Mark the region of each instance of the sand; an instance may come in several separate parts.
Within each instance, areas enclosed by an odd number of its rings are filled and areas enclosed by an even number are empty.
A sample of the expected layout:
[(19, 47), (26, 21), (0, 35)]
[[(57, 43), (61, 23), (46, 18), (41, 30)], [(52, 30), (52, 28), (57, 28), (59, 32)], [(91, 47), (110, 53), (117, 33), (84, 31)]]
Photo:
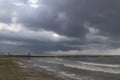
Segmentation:
[(38, 71), (35, 69), (30, 68), (26, 66), (24, 66), (24, 64), (20, 62), (18, 61), (20, 60), (14, 59), (0, 59), (0, 80), (63, 80), (59, 78), (54, 75), (47, 74), (47, 73), (42, 71)]

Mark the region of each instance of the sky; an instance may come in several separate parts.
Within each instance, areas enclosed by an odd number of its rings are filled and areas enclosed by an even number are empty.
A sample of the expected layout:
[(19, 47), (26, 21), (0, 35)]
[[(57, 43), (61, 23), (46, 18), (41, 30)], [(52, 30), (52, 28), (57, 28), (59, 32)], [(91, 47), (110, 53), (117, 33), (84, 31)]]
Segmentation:
[(44, 53), (55, 54), (76, 54), (87, 55), (85, 54), (92, 55), (92, 54), (99, 55), (104, 54), (119, 55), (120, 49), (120, 4), (120, 0), (0, 0), (0, 52), (21, 53), (46, 54)]

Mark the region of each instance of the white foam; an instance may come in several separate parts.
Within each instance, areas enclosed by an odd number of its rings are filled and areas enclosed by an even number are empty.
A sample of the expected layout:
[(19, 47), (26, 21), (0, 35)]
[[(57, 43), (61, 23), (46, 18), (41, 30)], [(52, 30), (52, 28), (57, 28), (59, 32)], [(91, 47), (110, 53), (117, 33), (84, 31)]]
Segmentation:
[(79, 80), (94, 80), (94, 79), (88, 76), (77, 76), (74, 74), (72, 74), (64, 72), (59, 72), (59, 74), (65, 77), (68, 77), (72, 79)]
[[(51, 59), (47, 58), (49, 59), (39, 59), (36, 61), (40, 62), (38, 61), (42, 62), (54, 64), (54, 65), (57, 64), (64, 65), (62, 66), (68, 67), (80, 69), (92, 71), (102, 72), (116, 74), (120, 74), (120, 65), (116, 64), (105, 64), (95, 63), (89, 62), (75, 61), (64, 60), (59, 58), (49, 58)], [(42, 66), (42, 68), (48, 69), (48, 67)], [(38, 64), (40, 63), (36, 63)], [(39, 65), (35, 65), (37, 66)]]
[(56, 64), (63, 64), (59, 61), (55, 60), (50, 60), (46, 59), (48, 60), (40, 60), (38, 61), (44, 62)]
[(48, 66), (43, 66), (39, 65), (39, 67), (48, 71), (56, 72), (55, 71), (57, 70), (52, 69)]
[(86, 64), (88, 65), (82, 64), (81, 65), (73, 64), (75, 65), (71, 64), (64, 64), (64, 66), (69, 67), (81, 69), (86, 70), (95, 71), (109, 73), (116, 74), (120, 74), (120, 69), (118, 69), (107, 67), (106, 68), (104, 67), (92, 65), (88, 64), (90, 65)]
[(88, 62), (90, 63), (86, 62), (81, 62), (79, 63), (85, 64), (97, 66), (106, 67), (111, 67), (118, 68), (119, 67), (120, 69), (120, 65), (116, 64), (117, 65), (109, 64), (104, 64), (94, 63)]
[(27, 66), (26, 66), (21, 62), (17, 62), (19, 61), (15, 62), (19, 65), (20, 65), (21, 68), (27, 68)]

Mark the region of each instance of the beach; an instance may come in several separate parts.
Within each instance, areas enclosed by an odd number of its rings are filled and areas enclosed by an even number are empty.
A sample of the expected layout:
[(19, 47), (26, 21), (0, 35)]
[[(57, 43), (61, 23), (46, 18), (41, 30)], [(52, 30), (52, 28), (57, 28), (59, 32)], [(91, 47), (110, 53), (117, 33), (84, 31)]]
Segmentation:
[[(20, 58), (14, 57), (8, 58), (0, 58), (0, 80), (120, 80), (120, 57), (115, 56), (109, 57), (104, 57), (98, 56), (100, 57), (92, 57), (70, 58)], [(113, 60), (114, 58), (114, 62)]]
[(2, 59), (0, 59), (0, 80), (61, 80), (61, 79), (53, 75), (49, 74), (48, 74), (45, 72), (39, 70), (38, 72), (36, 69), (33, 69), (26, 66), (17, 59), (12, 59), (8, 58), (4, 59), (6, 58)]

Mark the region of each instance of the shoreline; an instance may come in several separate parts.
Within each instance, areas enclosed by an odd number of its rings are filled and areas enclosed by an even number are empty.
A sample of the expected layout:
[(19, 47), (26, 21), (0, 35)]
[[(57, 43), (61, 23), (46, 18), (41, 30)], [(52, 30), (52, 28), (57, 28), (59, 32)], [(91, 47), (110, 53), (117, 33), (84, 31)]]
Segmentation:
[(53, 74), (49, 72), (47, 72), (41, 69), (37, 70), (38, 69), (32, 68), (31, 67), (24, 65), (26, 64), (22, 62), (17, 60), (16, 62), (19, 66), (20, 71), (24, 74), (25, 73), (27, 72), (27, 75), (23, 76), (25, 77), (25, 80), (63, 80), (63, 79), (54, 74)]
[(21, 62), (20, 59), (16, 59), (18, 58), (14, 59), (9, 58), (7, 59), (0, 59), (0, 80), (64, 80), (54, 75), (50, 74), (49, 74), (46, 72), (41, 71), (37, 71), (37, 69), (30, 68), (29, 66), (25, 66), (24, 63)]

